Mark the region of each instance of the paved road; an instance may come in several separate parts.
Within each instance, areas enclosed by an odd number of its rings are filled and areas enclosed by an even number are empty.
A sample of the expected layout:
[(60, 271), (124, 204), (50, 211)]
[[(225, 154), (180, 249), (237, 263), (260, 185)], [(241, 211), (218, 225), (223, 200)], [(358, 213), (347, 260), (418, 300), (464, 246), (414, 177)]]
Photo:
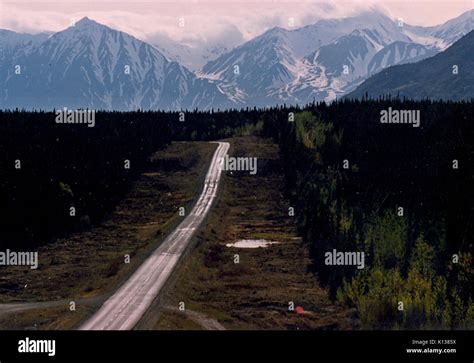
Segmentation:
[(205, 180), (205, 184), (199, 199), (191, 211), (178, 226), (151, 255), (143, 263), (134, 273), (102, 306), (94, 315), (78, 329), (83, 330), (128, 330), (134, 327), (149, 307), (166, 282), (176, 266), (178, 261), (189, 244), (191, 239), (208, 212), (216, 195), (218, 183), (221, 175), (221, 161), (229, 149), (229, 143), (220, 142), (215, 152)]

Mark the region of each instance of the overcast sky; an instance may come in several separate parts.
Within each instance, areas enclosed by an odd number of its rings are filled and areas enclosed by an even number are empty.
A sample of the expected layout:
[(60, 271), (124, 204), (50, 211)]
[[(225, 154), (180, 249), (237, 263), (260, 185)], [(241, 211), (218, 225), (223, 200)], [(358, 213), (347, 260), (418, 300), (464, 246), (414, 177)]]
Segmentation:
[[(146, 41), (158, 42), (164, 38), (194, 46), (223, 42), (228, 46), (234, 46), (252, 38), (275, 26), (288, 27), (289, 18), (293, 18), (295, 28), (312, 23), (321, 18), (349, 16), (366, 9), (376, 8), (395, 19), (401, 18), (407, 23), (414, 25), (437, 25), (457, 16), (474, 7), (474, 0), (455, 0), (435, 1), (419, 0), (379, 1), (367, 0), (333, 1), (310, 0), (294, 1), (264, 0), (254, 1), (238, 0), (175, 0), (171, 1), (149, 0), (104, 0), (82, 1), (58, 0), (54, 1), (22, 0), (18, 1), (0, 0), (0, 28), (23, 32), (58, 31), (68, 27), (73, 20), (78, 20), (85, 16), (116, 29), (124, 31)], [(184, 27), (179, 24), (184, 20)]]

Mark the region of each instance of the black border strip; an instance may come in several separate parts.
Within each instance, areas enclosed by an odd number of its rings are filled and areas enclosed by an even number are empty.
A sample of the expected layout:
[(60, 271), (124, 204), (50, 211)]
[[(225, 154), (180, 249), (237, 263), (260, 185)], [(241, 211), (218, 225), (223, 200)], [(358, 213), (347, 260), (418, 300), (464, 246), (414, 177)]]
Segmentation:
[[(294, 361), (298, 360), (325, 361), (357, 361), (361, 360), (390, 361), (439, 361), (443, 362), (451, 361), (474, 362), (474, 331), (126, 331), (122, 332), (114, 331), (0, 331), (0, 362), (17, 361), (94, 361), (143, 361), (152, 359), (156, 361), (236, 360), (277, 361), (283, 360)], [(56, 347), (55, 357), (50, 357), (45, 353), (18, 353), (19, 340), (27, 338), (41, 340), (54, 338)], [(424, 353), (409, 354), (406, 350), (412, 348), (428, 348), (455, 348), (457, 352), (444, 354)], [(413, 340), (432, 342), (424, 347), (413, 344)]]

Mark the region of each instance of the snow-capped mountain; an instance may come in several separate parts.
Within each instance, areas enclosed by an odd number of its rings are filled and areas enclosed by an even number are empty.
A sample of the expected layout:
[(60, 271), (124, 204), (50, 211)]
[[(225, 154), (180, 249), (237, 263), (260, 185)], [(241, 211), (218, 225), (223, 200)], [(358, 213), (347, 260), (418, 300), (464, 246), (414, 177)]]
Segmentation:
[[(323, 46), (305, 58), (309, 65), (312, 74), (318, 74), (318, 80), (324, 79), (325, 83), (318, 82), (310, 94), (307, 89), (303, 94), (305, 97), (298, 96), (303, 101), (309, 102), (313, 99), (319, 100), (323, 99), (330, 100), (349, 92), (369, 76), (376, 73), (385, 68), (393, 65), (414, 62), (435, 54), (437, 50), (416, 43), (412, 43), (406, 35), (397, 30), (391, 34), (386, 31), (382, 33), (376, 29), (355, 30), (348, 35), (342, 36), (330, 44)], [(298, 82), (311, 85), (311, 81)], [(300, 87), (294, 89), (298, 91)]]
[[(434, 55), (450, 46), (473, 28), (473, 10), (440, 25), (429, 28), (402, 24), (377, 11), (370, 11), (349, 18), (320, 20), (311, 25), (292, 30), (275, 27), (255, 38), (228, 51), (222, 43), (213, 49), (191, 49), (188, 45), (167, 43), (152, 46), (127, 34), (107, 27), (87, 18), (64, 30), (53, 34), (44, 33), (35, 35), (22, 34), (0, 29), (0, 108), (73, 108), (82, 107), (123, 110), (144, 109), (174, 109), (270, 106), (277, 104), (305, 104), (314, 100), (331, 100), (351, 92), (369, 77), (395, 65), (417, 62)], [(206, 62), (202, 69), (194, 73), (182, 64), (201, 64)]]
[[(0, 94), (0, 108), (15, 107), (38, 108), (83, 107), (124, 110), (137, 109), (168, 109), (221, 107), (227, 105), (227, 99), (212, 82), (198, 78), (186, 68), (175, 62), (169, 61), (155, 48), (125, 33), (117, 31), (89, 19), (84, 18), (74, 26), (54, 34), (27, 52), (18, 54), (1, 63)], [(21, 74), (15, 74), (15, 68), (18, 64), (21, 68)]]
[(215, 59), (221, 55), (229, 51), (228, 47), (221, 43), (211, 45), (202, 47), (192, 47), (186, 44), (181, 44), (168, 40), (161, 39), (160, 42), (154, 42), (153, 45), (156, 48), (171, 61), (175, 61), (183, 65), (192, 71), (197, 71), (203, 67), (206, 63)]
[(25, 34), (17, 33), (12, 31), (0, 29), (0, 62), (9, 59), (11, 60), (14, 56), (18, 56), (22, 55), (27, 54), (33, 50), (37, 46), (47, 39), (50, 35), (49, 33), (29, 34)]
[(389, 95), (417, 99), (429, 98), (433, 99), (456, 100), (469, 100), (474, 98), (474, 74), (472, 70), (474, 66), (474, 31), (471, 31), (448, 48), (432, 57), (416, 63), (407, 64), (389, 68), (371, 77), (363, 83), (353, 92), (344, 97), (351, 98), (362, 98), (367, 96), (373, 98)]
[[(321, 20), (312, 25), (294, 30), (288, 30), (276, 27), (206, 64), (198, 74), (202, 77), (218, 81), (220, 89), (236, 102), (260, 106), (277, 103), (308, 103), (314, 96), (318, 99), (323, 95), (327, 98), (333, 96), (331, 89), (333, 82), (328, 81), (324, 65), (311, 64), (316, 58), (315, 52), (319, 49), (330, 54), (332, 48), (340, 48), (350, 43), (355, 37), (347, 35), (357, 29), (372, 24), (371, 28), (379, 38), (379, 43), (386, 44), (394, 40), (410, 40), (401, 33), (394, 23), (380, 13), (364, 13), (358, 16), (342, 19), (327, 19)], [(346, 51), (334, 49), (334, 53), (341, 53)], [(334, 54), (337, 59), (341, 54)], [(345, 39), (340, 37), (350, 37)]]
[(215, 80), (221, 91), (234, 101), (244, 105), (264, 106), (279, 103), (306, 103), (316, 100), (331, 100), (352, 90), (371, 75), (393, 65), (415, 62), (434, 55), (447, 47), (460, 38), (468, 29), (472, 29), (472, 11), (439, 26), (427, 28), (410, 26), (391, 19), (379, 12), (371, 11), (350, 18), (323, 20), (296, 30), (274, 28), (206, 64), (198, 74), (204, 78)]
[(399, 41), (395, 41), (382, 49), (374, 55), (367, 68), (369, 75), (376, 73), (383, 69), (397, 64), (412, 63), (417, 62), (434, 55), (438, 52), (438, 49), (434, 47), (427, 47), (421, 44)]
[(288, 83), (294, 78), (290, 68), (296, 70), (301, 67), (291, 48), (291, 41), (287, 38), (288, 31), (280, 28), (274, 28), (261, 36), (206, 64), (200, 75), (205, 78), (218, 80), (220, 88), (235, 102), (244, 104), (251, 97), (256, 104), (266, 104), (270, 101), (269, 92)]
[(413, 42), (425, 45), (434, 46), (441, 50), (445, 49), (474, 29), (474, 10), (470, 10), (455, 18), (448, 21), (443, 24), (431, 27), (425, 27), (405, 25), (404, 30), (405, 34), (407, 34)]

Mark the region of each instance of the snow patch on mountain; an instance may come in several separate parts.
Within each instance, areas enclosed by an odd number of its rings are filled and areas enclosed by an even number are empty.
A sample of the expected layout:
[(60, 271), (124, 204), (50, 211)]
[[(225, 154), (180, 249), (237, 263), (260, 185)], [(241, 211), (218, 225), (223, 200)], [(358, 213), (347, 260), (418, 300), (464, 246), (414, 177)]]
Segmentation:
[[(155, 48), (127, 34), (110, 28), (85, 17), (73, 26), (54, 34), (31, 48), (29, 52), (24, 52), (0, 64), (2, 73), (8, 76), (0, 80), (0, 86), (7, 91), (0, 99), (0, 107), (53, 108), (67, 107), (71, 108), (84, 107), (103, 109), (131, 110), (140, 108), (145, 109), (176, 109), (220, 107), (228, 106), (229, 101), (211, 81), (197, 78), (192, 72), (175, 62), (170, 61)], [(22, 75), (13, 75), (13, 61), (22, 63)]]

